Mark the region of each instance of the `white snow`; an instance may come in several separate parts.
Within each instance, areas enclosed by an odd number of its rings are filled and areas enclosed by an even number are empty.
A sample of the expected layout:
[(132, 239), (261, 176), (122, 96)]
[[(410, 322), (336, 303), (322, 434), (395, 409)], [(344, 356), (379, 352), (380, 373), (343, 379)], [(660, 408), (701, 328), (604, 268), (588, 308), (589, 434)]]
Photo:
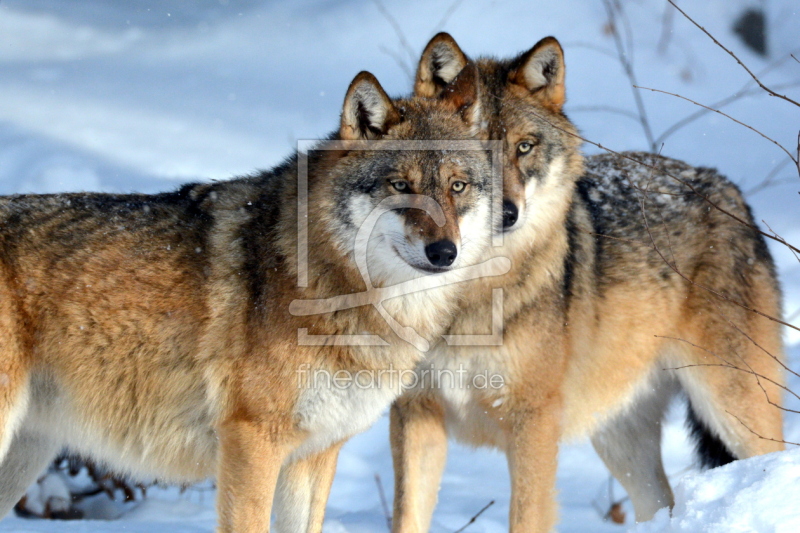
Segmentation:
[(703, 474), (692, 473), (685, 476), (675, 489), (676, 504), (671, 517), (666, 509), (660, 511), (654, 519), (633, 529), (632, 533), (765, 532), (787, 533), (800, 531), (800, 515), (795, 504), (800, 496), (800, 448), (767, 455), (733, 463)]
[[(586, 137), (614, 149), (647, 149), (640, 125), (629, 116), (608, 109), (636, 112), (630, 86), (615, 57), (613, 41), (604, 31), (606, 16), (601, 0), (562, 0), (558, 2), (463, 0), (442, 26), (450, 1), (383, 2), (405, 32), (413, 51), (408, 54), (375, 4), (356, 0), (279, 2), (268, 0), (82, 0), (1, 0), (0, 5), (0, 194), (84, 190), (156, 192), (192, 179), (219, 179), (270, 167), (290, 153), (298, 139), (320, 138), (336, 126), (344, 91), (359, 70), (371, 70), (391, 95), (408, 93), (412, 83), (393, 55), (413, 69), (420, 50), (436, 30), (450, 31), (468, 54), (507, 56), (528, 49), (541, 37), (553, 34), (564, 44), (567, 67), (568, 113)], [(664, 457), (680, 502), (672, 522), (665, 513), (635, 531), (797, 531), (799, 493), (790, 480), (800, 466), (797, 452), (744, 461), (704, 475), (695, 472), (682, 423), (682, 408), (676, 405), (665, 427)], [(638, 84), (677, 93), (709, 105), (749, 84), (748, 74), (698, 30), (675, 13), (667, 49), (659, 51), (665, 2), (661, 0), (624, 1), (630, 20)], [(678, 3), (759, 73), (800, 46), (800, 4), (795, 0), (707, 0)], [(214, 530), (213, 491), (153, 489), (141, 505), (111, 506), (99, 499), (87, 503), (92, 517), (124, 516), (114, 521), (45, 522), (9, 517), (0, 522), (0, 532), (69, 532), (194, 533)], [(378, 532), (387, 530), (374, 477), (378, 473), (391, 503), (392, 475), (385, 416), (375, 427), (351, 440), (343, 449), (328, 508), (326, 533)], [(504, 457), (494, 452), (452, 445), (432, 532), (454, 532), (490, 501), (496, 501), (467, 531), (477, 533), (507, 532), (508, 479)], [(664, 140), (663, 154), (720, 170), (748, 192), (788, 157), (771, 143), (719, 115), (707, 114)], [(621, 532), (626, 527), (603, 522), (595, 504), (605, 511), (609, 506), (608, 473), (587, 442), (562, 446), (558, 482), (563, 532)], [(747, 196), (757, 216), (790, 242), (800, 243), (800, 216), (797, 173), (786, 163), (775, 175), (780, 184)], [(800, 121), (800, 109), (757, 92), (726, 107), (725, 111), (757, 128), (795, 152)], [(730, 30), (731, 21), (747, 5), (765, 5), (768, 11), (770, 57), (765, 60), (747, 50)], [(800, 323), (800, 262), (783, 247), (770, 243), (784, 286), (786, 316)], [(646, 92), (642, 96), (656, 136), (698, 108), (670, 96)], [(800, 64), (788, 58), (763, 75), (763, 82), (776, 87), (800, 82)], [(787, 415), (786, 439), (800, 442), (799, 416)], [(800, 367), (800, 349), (790, 350), (792, 368)], [(800, 335), (787, 330), (787, 343), (800, 343)], [(619, 485), (612, 484), (615, 500), (625, 497)], [(800, 86), (782, 89), (798, 100)], [(792, 378), (789, 386), (800, 392), (800, 380)], [(633, 510), (624, 502), (630, 528)]]

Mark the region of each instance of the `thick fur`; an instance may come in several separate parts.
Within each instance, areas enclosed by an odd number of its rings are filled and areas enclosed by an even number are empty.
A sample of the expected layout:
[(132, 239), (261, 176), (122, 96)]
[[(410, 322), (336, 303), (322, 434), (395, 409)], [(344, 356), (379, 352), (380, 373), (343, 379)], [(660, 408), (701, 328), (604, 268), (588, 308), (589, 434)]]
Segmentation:
[[(391, 438), (396, 476), (394, 533), (425, 532), (429, 527), (446, 451), (446, 434), (476, 446), (494, 446), (507, 454), (511, 477), (510, 531), (548, 533), (556, 524), (555, 479), (558, 441), (589, 435), (607, 466), (629, 492), (639, 521), (649, 519), (657, 509), (674, 504), (660, 458), (661, 419), (673, 395), (684, 390), (700, 424), (735, 457), (741, 458), (781, 449), (781, 441), (781, 412), (766, 401), (780, 402), (782, 344), (778, 324), (732, 303), (737, 302), (775, 317), (780, 315), (780, 296), (773, 263), (761, 235), (712, 206), (710, 202), (754, 226), (754, 221), (737, 187), (715, 172), (643, 152), (624, 155), (657, 168), (656, 172), (622, 157), (606, 155), (582, 158), (575, 128), (561, 110), (565, 97), (563, 51), (551, 36), (513, 60), (477, 59), (488, 120), (485, 135), (505, 141), (504, 198), (519, 208), (519, 220), (504, 233), (503, 246), (491, 252), (512, 258), (512, 269), (504, 278), (472, 282), (448, 334), (485, 332), (491, 322), (491, 288), (503, 288), (503, 346), (439, 346), (431, 357), (436, 368), (502, 375), (505, 385), (498, 388), (470, 388), (455, 382), (426, 383), (398, 400), (392, 409)], [(441, 34), (432, 40), (421, 58), (415, 89), (419, 95), (436, 96), (453, 66), (442, 69), (434, 59), (468, 60), (449, 35)]]
[[(459, 245), (455, 265), (464, 266), (481, 256), (491, 234), (488, 159), (483, 151), (399, 150), (321, 150), (335, 141), (469, 139), (475, 125), (464, 120), (464, 99), (477, 102), (475, 76), (439, 100), (390, 101), (372, 75), (363, 72), (354, 80), (346, 96), (340, 131), (308, 153), (308, 288), (298, 288), (298, 155), (271, 171), (224, 182), (188, 185), (175, 192), (153, 195), (74, 194), (0, 197), (0, 516), (4, 516), (59, 448), (66, 447), (131, 475), (170, 481), (189, 481), (217, 475), (219, 532), (252, 533), (268, 531), (275, 486), (278, 530), (319, 533), (340, 443), (370, 425), (400, 392), (399, 381), (379, 376), (375, 387), (343, 389), (309, 382), (316, 371), (410, 370), (425, 355), (398, 337), (373, 307), (359, 307), (310, 316), (295, 316), (288, 311), (293, 300), (326, 298), (360, 292), (366, 288), (353, 256), (359, 222), (384, 199), (400, 194), (391, 182), (405, 179), (408, 193), (435, 198), (444, 216), (438, 223), (417, 208), (387, 212), (372, 234), (367, 259), (374, 287), (422, 277), (420, 248), (443, 237)], [(456, 301), (458, 283), (389, 300), (385, 307), (396, 320), (429, 341), (439, 336)], [(303, 327), (312, 335), (379, 334), (387, 346), (298, 345), (298, 331)], [(452, 192), (454, 179), (467, 184), (459, 194)]]

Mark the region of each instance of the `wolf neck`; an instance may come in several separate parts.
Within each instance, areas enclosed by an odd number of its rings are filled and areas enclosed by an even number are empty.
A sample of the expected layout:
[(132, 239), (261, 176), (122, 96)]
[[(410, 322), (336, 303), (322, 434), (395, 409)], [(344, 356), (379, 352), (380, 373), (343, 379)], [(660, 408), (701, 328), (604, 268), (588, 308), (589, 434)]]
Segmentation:
[[(561, 276), (560, 267), (568, 251), (567, 220), (572, 203), (576, 179), (582, 173), (582, 165), (579, 161), (557, 161), (553, 164), (550, 172), (535, 186), (535, 190), (528, 195), (523, 223), (522, 227), (503, 236), (503, 244), (490, 250), (491, 255), (508, 257), (512, 262), (511, 270), (501, 282), (506, 286), (524, 284), (528, 287), (534, 286), (529, 279), (532, 275), (542, 275), (542, 284), (547, 279), (551, 283), (557, 283)], [(553, 271), (553, 265), (559, 265), (559, 270)]]

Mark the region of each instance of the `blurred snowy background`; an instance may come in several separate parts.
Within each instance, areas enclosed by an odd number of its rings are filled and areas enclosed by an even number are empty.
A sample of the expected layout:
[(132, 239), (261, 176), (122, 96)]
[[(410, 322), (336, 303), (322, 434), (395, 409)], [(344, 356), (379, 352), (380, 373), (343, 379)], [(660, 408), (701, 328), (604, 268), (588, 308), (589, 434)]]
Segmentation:
[[(707, 112), (670, 133), (672, 127), (699, 109), (670, 95), (640, 93), (651, 134), (646, 133), (614, 39), (615, 30), (639, 84), (679, 94), (708, 105), (733, 98), (722, 110), (757, 128), (795, 153), (800, 122), (800, 109), (759, 91), (736, 62), (663, 0), (619, 0), (614, 23), (602, 0), (519, 1), (469, 0), (374, 2), (353, 0), (280, 2), (271, 0), (0, 0), (0, 194), (67, 191), (152, 192), (171, 189), (188, 180), (222, 179), (274, 165), (293, 150), (298, 139), (317, 139), (336, 127), (344, 91), (358, 70), (372, 71), (391, 95), (408, 93), (420, 50), (436, 31), (450, 31), (467, 54), (508, 56), (527, 49), (546, 34), (560, 39), (566, 50), (568, 113), (586, 137), (616, 150), (661, 148), (662, 154), (720, 170), (745, 190), (758, 218), (796, 246), (800, 241), (800, 178), (785, 153), (763, 138), (721, 116)], [(773, 87), (800, 99), (800, 63), (788, 56), (800, 52), (800, 3), (796, 0), (683, 0), (678, 3)], [(85, 503), (88, 516), (121, 519), (111, 522), (45, 522), (10, 517), (0, 522), (0, 532), (211, 532), (214, 522), (213, 491), (200, 487), (181, 492), (178, 488), (151, 489), (143, 502), (109, 505), (99, 497)], [(390, 502), (393, 483), (385, 417), (370, 431), (352, 440), (343, 450), (330, 501), (326, 529), (328, 533), (386, 531), (375, 475), (379, 474)], [(434, 521), (434, 533), (456, 531), (491, 500), (497, 501), (466, 531), (491, 533), (507, 531), (508, 483), (504, 459), (496, 453), (453, 445)], [(625, 498), (617, 485), (610, 496), (608, 474), (587, 442), (562, 446), (559, 480), (563, 532), (620, 532), (626, 527), (602, 521), (613, 499)], [(682, 423), (682, 408), (677, 405), (665, 429), (665, 461), (675, 483), (688, 474), (685, 494), (701, 494), (702, 479), (708, 479), (716, 498), (725, 500), (731, 476), (741, 481), (740, 471), (697, 479)], [(800, 323), (800, 263), (784, 247), (771, 245), (784, 285), (786, 318)], [(764, 13), (766, 56), (746, 44), (735, 27), (748, 8)], [(754, 515), (768, 516), (797, 502), (783, 488), (770, 499), (762, 493)], [(777, 530), (766, 522), (747, 522), (741, 531), (799, 531), (788, 518)], [(800, 441), (800, 417), (787, 416), (787, 440)], [(787, 333), (794, 369), (800, 361), (799, 335)], [(707, 531), (732, 531), (725, 525), (714, 526), (706, 511)], [(675, 531), (701, 531), (691, 520)], [(646, 531), (667, 531), (667, 518)], [(627, 527), (632, 525), (632, 511), (625, 501)], [(789, 383), (800, 392), (799, 379)]]

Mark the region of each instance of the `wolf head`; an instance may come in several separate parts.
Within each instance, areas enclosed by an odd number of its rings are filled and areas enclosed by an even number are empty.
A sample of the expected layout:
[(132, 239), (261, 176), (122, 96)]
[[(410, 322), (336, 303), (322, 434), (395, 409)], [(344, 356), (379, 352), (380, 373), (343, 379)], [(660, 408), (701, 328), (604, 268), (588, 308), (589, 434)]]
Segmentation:
[[(565, 70), (563, 50), (555, 37), (546, 37), (529, 50), (509, 60), (482, 58), (475, 61), (479, 72), (479, 91), (483, 116), (482, 133), (486, 137), (503, 141), (504, 151), (503, 185), (504, 189), (502, 231), (536, 234), (553, 219), (552, 209), (562, 207), (568, 202), (574, 183), (582, 173), (582, 162), (576, 128), (561, 111), (565, 101)], [(422, 54), (415, 81), (415, 95), (423, 97), (435, 97), (446, 92), (452, 81), (471, 62), (448, 33), (440, 33), (431, 40)]]
[[(491, 171), (489, 155), (475, 139), (480, 127), (480, 104), (478, 96), (476, 67), (470, 65), (452, 79), (448, 89), (435, 99), (391, 100), (371, 73), (361, 72), (351, 83), (344, 100), (339, 135), (345, 150), (332, 171), (332, 197), (335, 207), (332, 234), (343, 251), (352, 250), (359, 255), (359, 231), (365, 223), (373, 225), (366, 233), (369, 237), (365, 250), (371, 278), (381, 284), (410, 279), (424, 274), (445, 272), (475, 262), (487, 245), (492, 226), (490, 215)], [(451, 141), (473, 141), (467, 145), (454, 145)], [(379, 217), (375, 210), (389, 205)]]

